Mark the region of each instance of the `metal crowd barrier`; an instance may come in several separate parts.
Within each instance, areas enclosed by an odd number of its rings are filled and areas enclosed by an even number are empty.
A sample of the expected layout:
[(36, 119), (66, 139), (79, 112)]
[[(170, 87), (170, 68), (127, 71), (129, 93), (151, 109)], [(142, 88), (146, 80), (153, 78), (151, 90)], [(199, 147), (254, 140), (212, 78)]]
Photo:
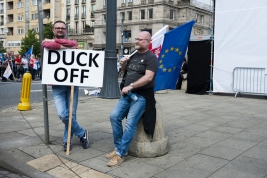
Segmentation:
[(265, 68), (253, 68), (239, 67), (235, 67), (233, 71), (233, 77), (232, 90), (236, 92), (235, 97), (236, 97), (238, 93), (243, 93), (259, 95), (266, 95), (267, 93), (265, 90), (266, 83), (265, 85), (265, 83), (267, 75), (265, 73)]

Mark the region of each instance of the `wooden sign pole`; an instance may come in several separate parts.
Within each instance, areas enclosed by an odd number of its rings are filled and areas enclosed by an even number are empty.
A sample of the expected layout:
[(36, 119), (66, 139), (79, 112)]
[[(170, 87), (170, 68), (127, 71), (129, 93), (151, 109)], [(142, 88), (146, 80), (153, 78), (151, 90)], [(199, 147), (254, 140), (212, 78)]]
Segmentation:
[(68, 135), (67, 146), (66, 155), (69, 155), (70, 149), (70, 139), (71, 135), (72, 119), (72, 115), (73, 103), (74, 87), (75, 86), (71, 86), (71, 94), (70, 99), (69, 114), (69, 118), (68, 131)]

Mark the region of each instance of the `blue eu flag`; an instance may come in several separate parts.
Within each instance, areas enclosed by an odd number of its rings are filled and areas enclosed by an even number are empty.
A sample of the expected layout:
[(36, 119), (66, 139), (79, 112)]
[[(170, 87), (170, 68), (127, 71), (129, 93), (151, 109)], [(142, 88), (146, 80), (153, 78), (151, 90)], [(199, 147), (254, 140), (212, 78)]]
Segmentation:
[(153, 91), (157, 91), (167, 89), (174, 89), (176, 85), (177, 79), (178, 79), (182, 63), (183, 62), (186, 51), (190, 37), (191, 32), (192, 28), (195, 23), (196, 22), (192, 20), (166, 33), (165, 34), (164, 40), (162, 48), (160, 55), (158, 59), (158, 73), (157, 71), (155, 82), (156, 80), (156, 85)]
[(29, 59), (28, 60), (28, 55), (29, 53), (31, 57), (33, 51), (33, 47), (32, 45), (28, 51), (24, 53), (24, 57), (25, 56), (28, 61)]

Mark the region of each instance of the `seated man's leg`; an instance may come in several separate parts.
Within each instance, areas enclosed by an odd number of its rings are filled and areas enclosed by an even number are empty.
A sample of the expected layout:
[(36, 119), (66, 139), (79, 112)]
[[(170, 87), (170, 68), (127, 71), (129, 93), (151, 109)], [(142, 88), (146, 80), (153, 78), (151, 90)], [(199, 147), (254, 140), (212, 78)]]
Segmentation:
[(116, 153), (121, 157), (125, 156), (125, 155), (128, 150), (132, 140), (134, 136), (136, 131), (136, 127), (138, 122), (143, 114), (145, 110), (146, 103), (146, 99), (143, 97), (139, 95), (136, 96), (138, 96), (138, 100), (136, 101), (131, 101), (130, 107), (129, 110), (127, 117), (125, 129), (122, 137), (120, 146), (117, 151)]
[(121, 144), (121, 141), (123, 134), (122, 120), (124, 119), (127, 114), (129, 110), (131, 99), (127, 96), (123, 96), (125, 97), (121, 97), (120, 99), (113, 110), (110, 115), (110, 120), (113, 132), (114, 142), (115, 147), (116, 151)]

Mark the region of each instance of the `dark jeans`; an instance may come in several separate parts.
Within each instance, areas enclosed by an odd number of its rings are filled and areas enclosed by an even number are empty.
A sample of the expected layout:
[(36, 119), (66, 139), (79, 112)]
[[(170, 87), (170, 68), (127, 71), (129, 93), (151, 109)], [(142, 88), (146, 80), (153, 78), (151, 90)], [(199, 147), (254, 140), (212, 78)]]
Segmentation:
[(32, 68), (30, 68), (30, 72), (32, 76), (32, 80), (35, 80), (36, 70), (35, 70)]

